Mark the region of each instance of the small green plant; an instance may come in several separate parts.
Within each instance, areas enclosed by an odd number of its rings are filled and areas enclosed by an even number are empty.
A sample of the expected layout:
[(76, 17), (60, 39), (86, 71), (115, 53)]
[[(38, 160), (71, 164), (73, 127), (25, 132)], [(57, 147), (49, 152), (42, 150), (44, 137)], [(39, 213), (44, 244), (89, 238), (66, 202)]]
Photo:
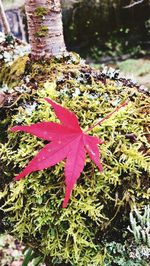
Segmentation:
[[(130, 219), (131, 227), (128, 227), (128, 229), (134, 236), (135, 240), (137, 244), (142, 242), (143, 243), (150, 247), (150, 205), (144, 207), (144, 210), (138, 210), (135, 206), (134, 209), (130, 214)], [(143, 211), (143, 215), (142, 213)]]
[(42, 265), (40, 264), (43, 262), (43, 258), (35, 252), (30, 248), (29, 248), (25, 250), (24, 255), (24, 259), (22, 265), (23, 266), (28, 266), (30, 262), (31, 263), (33, 263), (29, 265), (36, 266)]

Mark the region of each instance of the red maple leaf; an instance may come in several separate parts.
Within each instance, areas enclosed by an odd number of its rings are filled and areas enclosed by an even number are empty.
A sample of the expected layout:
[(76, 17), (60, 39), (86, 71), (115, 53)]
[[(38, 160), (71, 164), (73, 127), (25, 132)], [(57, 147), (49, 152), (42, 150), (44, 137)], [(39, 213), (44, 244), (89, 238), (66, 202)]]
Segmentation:
[(56, 115), (62, 123), (60, 124), (52, 122), (40, 122), (36, 124), (32, 124), (28, 126), (16, 126), (10, 129), (14, 132), (17, 131), (24, 131), (50, 142), (43, 148), (39, 152), (29, 163), (20, 174), (15, 177), (15, 180), (19, 180), (33, 172), (45, 169), (49, 167), (53, 166), (66, 158), (65, 170), (65, 174), (66, 192), (65, 197), (63, 203), (63, 209), (67, 206), (72, 190), (76, 182), (84, 168), (86, 159), (86, 153), (88, 153), (91, 159), (102, 172), (103, 168), (99, 158), (99, 153), (98, 144), (102, 144), (104, 142), (96, 137), (91, 136), (86, 133), (102, 122), (119, 109), (128, 103), (125, 103), (115, 109), (114, 111), (98, 122), (91, 128), (90, 128), (84, 132), (81, 129), (77, 118), (75, 114), (67, 109), (61, 106), (50, 99), (46, 98), (45, 99), (54, 109)]

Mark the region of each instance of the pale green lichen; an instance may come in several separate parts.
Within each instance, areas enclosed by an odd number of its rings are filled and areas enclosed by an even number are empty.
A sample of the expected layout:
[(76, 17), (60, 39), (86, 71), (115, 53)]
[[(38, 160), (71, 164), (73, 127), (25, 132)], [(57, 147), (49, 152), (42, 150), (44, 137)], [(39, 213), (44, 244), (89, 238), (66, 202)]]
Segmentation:
[(137, 206), (135, 206), (133, 211), (130, 214), (130, 224), (131, 224), (128, 228), (129, 231), (134, 235), (135, 241), (138, 244), (144, 244), (148, 246), (149, 249), (150, 247), (150, 205), (147, 205), (143, 208), (145, 209), (140, 209), (140, 210), (135, 207)]

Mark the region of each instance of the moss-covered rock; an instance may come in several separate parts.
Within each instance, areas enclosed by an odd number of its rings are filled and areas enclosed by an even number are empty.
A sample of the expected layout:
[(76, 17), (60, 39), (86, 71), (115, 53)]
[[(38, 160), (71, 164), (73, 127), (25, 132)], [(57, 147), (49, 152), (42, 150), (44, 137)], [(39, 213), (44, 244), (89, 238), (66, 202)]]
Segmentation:
[[(33, 63), (25, 60), (21, 61), (23, 72), (18, 79), (18, 85), (14, 87), (12, 72), (15, 67), (18, 74), (19, 65), (17, 68), (18, 60), (11, 65), (9, 83), (12, 92), (15, 96), (15, 103), (7, 101), (0, 111), (2, 117), (0, 123), (1, 134), (0, 139), (0, 174), (1, 226), (19, 239), (38, 250), (47, 257), (50, 265), (56, 265), (60, 263), (80, 266), (85, 265), (104, 265), (105, 257), (109, 258), (102, 243), (104, 238), (111, 242), (119, 238), (121, 242), (129, 221), (129, 213), (135, 203), (139, 208), (147, 204), (149, 197), (149, 176), (150, 168), (148, 151), (149, 147), (148, 139), (149, 111), (149, 97), (139, 92), (135, 86), (126, 86), (118, 80), (107, 79), (102, 73), (98, 73), (81, 63), (80, 59), (76, 54), (62, 59), (53, 59), (49, 62), (39, 62)], [(129, 101), (128, 105), (110, 118), (101, 125), (96, 127), (91, 134), (99, 137), (105, 141), (101, 148), (101, 159), (105, 170), (101, 174), (88, 157), (84, 170), (73, 191), (68, 207), (64, 209), (61, 207), (65, 192), (64, 175), (64, 161), (46, 170), (33, 173), (17, 183), (12, 179), (44, 145), (44, 141), (26, 133), (11, 133), (8, 128), (15, 125), (35, 123), (41, 121), (58, 121), (52, 109), (42, 98), (49, 97), (71, 110), (78, 116), (81, 127), (85, 129), (113, 110), (116, 105), (125, 100)], [(8, 82), (8, 76), (4, 81)], [(11, 94), (8, 89), (7, 94)]]

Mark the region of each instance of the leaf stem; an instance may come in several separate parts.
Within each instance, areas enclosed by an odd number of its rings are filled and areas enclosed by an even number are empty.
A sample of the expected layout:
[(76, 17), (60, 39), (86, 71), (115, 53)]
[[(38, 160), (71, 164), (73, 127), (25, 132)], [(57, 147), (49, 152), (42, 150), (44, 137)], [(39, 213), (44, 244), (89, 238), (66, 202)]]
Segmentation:
[(113, 114), (123, 107), (125, 107), (128, 103), (129, 102), (124, 102), (124, 103), (114, 109), (114, 111), (113, 111), (107, 115), (95, 124), (91, 127), (86, 130), (85, 132), (88, 132), (95, 128), (96, 126), (100, 124), (107, 119)]

